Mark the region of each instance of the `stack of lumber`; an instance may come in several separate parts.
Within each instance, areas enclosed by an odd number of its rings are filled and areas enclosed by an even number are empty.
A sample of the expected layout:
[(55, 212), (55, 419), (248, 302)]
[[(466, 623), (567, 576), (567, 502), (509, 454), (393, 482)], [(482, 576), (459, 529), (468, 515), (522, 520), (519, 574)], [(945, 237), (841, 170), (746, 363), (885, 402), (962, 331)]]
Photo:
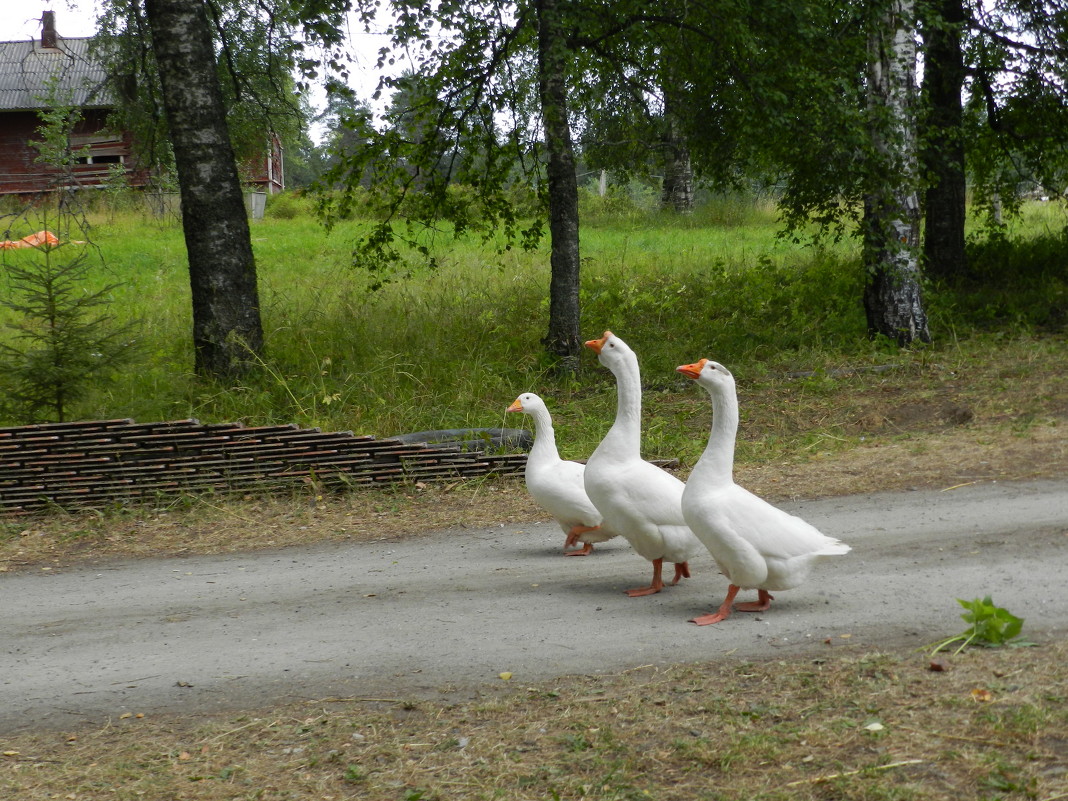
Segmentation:
[(45, 508), (107, 504), (209, 490), (227, 491), (276, 488), (311, 483), (341, 487), (498, 474), (519, 476), (525, 467), (526, 453), (496, 455), (462, 449), (448, 443), (432, 444), (354, 435), (350, 432), (330, 433), (288, 425), (247, 427), (239, 423), (203, 424), (194, 419), (142, 424), (126, 419), (0, 428), (0, 515), (21, 514)]

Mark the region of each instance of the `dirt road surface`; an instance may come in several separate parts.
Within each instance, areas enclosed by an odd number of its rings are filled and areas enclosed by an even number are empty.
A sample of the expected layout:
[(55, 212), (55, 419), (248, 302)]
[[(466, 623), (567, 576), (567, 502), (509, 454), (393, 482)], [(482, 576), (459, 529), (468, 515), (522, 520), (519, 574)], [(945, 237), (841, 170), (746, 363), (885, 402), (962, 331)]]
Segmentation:
[(992, 595), (994, 602), (1027, 619), (1023, 633), (1036, 640), (1068, 634), (1068, 480), (1016, 484), (988, 482), (944, 490), (841, 497), (781, 505), (853, 546), (852, 553), (820, 566), (804, 587), (780, 593), (767, 613), (739, 614), (716, 626), (698, 628), (687, 620), (720, 604), (727, 585), (709, 556), (691, 563), (693, 578), (652, 597), (628, 599), (623, 590), (648, 583), (652, 568), (619, 539), (599, 546), (591, 557), (562, 557), (562, 535), (554, 524), (450, 530), (408, 540), (204, 557), (137, 560), (0, 576), (0, 733), (103, 724), (124, 714), (193, 713), (256, 708), (303, 698), (348, 697), (415, 698), (501, 685), (503, 671), (517, 684), (575, 673), (615, 672), (638, 665), (813, 655), (843, 644), (872, 648), (925, 644), (964, 630), (956, 600)]

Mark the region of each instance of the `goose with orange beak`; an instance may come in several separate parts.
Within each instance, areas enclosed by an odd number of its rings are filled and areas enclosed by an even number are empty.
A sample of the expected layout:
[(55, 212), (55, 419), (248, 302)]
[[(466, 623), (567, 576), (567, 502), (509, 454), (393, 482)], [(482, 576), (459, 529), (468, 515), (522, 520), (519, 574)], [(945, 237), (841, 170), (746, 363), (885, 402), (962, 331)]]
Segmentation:
[[(726, 597), (717, 611), (692, 619), (698, 625), (714, 624), (726, 619), (733, 610), (758, 612), (767, 610), (773, 597), (769, 592), (795, 588), (803, 582), (816, 562), (850, 552), (850, 546), (824, 534), (800, 518), (781, 510), (736, 484), (733, 478), (733, 463), (739, 415), (735, 378), (722, 364), (706, 359), (677, 367), (676, 371), (700, 384), (710, 394), (713, 410), (713, 422), (707, 446), (687, 481), (681, 503), (685, 521), (711, 554), (730, 583)], [(737, 593), (743, 589), (757, 589), (758, 602), (733, 604)]]
[(603, 517), (603, 523), (624, 537), (637, 553), (653, 563), (653, 577), (650, 586), (627, 590), (628, 596), (639, 597), (660, 592), (664, 586), (662, 573), (665, 560), (676, 564), (672, 585), (689, 576), (689, 560), (703, 554), (705, 549), (686, 524), (680, 509), (684, 483), (655, 465), (642, 459), (640, 448), (641, 422), (641, 390), (639, 364), (636, 356), (623, 340), (606, 330), (601, 339), (587, 341), (585, 345), (598, 354), (598, 361), (615, 375), (617, 382), (617, 412), (612, 426), (588, 460), (584, 474), (584, 484), (587, 495)]
[[(579, 462), (561, 459), (557, 448), (551, 416), (543, 399), (533, 393), (523, 393), (508, 407), (507, 412), (521, 412), (531, 417), (535, 427), (535, 439), (525, 465), (525, 481), (527, 489), (535, 501), (555, 519), (565, 534), (564, 553), (568, 556), (590, 555), (594, 544), (606, 541), (616, 536), (615, 532), (602, 524), (602, 516), (586, 495), (584, 487), (584, 465)], [(584, 544), (578, 549), (568, 550), (580, 542)]]

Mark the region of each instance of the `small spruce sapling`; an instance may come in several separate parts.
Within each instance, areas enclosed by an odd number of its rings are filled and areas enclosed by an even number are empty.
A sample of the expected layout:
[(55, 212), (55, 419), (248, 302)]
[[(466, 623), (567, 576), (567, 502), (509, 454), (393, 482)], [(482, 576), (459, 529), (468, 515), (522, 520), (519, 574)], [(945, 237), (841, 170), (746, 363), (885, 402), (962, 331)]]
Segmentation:
[(89, 270), (88, 257), (80, 245), (45, 245), (6, 261), (8, 292), (1, 304), (13, 313), (6, 325), (12, 336), (0, 345), (0, 365), (3, 369), (4, 416), (21, 422), (66, 421), (73, 403), (85, 397), (94, 384), (125, 364), (134, 355), (133, 325), (115, 325), (114, 317), (106, 312), (114, 284), (92, 292), (86, 288)]

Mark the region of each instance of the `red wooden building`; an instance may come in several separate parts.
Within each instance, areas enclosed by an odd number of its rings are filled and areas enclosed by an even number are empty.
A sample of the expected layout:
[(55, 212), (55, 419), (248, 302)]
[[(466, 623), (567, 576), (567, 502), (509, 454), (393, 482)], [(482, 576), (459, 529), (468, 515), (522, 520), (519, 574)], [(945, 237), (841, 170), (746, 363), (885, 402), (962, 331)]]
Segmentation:
[[(144, 186), (148, 180), (147, 172), (138, 168), (134, 161), (132, 138), (127, 132), (109, 130), (106, 118), (113, 107), (103, 67), (91, 58), (89, 38), (64, 38), (57, 33), (54, 12), (44, 11), (40, 39), (0, 42), (0, 194), (30, 194), (53, 189), (72, 183), (79, 188), (100, 187), (117, 164), (123, 167), (127, 183), (132, 186)], [(68, 171), (39, 163), (40, 151), (30, 143), (40, 139), (41, 113), (57, 104), (79, 108), (82, 116), (73, 132), (71, 148), (78, 158)], [(277, 137), (270, 133), (263, 160), (243, 167), (240, 172), (251, 190), (273, 194), (284, 189), (282, 149)]]

